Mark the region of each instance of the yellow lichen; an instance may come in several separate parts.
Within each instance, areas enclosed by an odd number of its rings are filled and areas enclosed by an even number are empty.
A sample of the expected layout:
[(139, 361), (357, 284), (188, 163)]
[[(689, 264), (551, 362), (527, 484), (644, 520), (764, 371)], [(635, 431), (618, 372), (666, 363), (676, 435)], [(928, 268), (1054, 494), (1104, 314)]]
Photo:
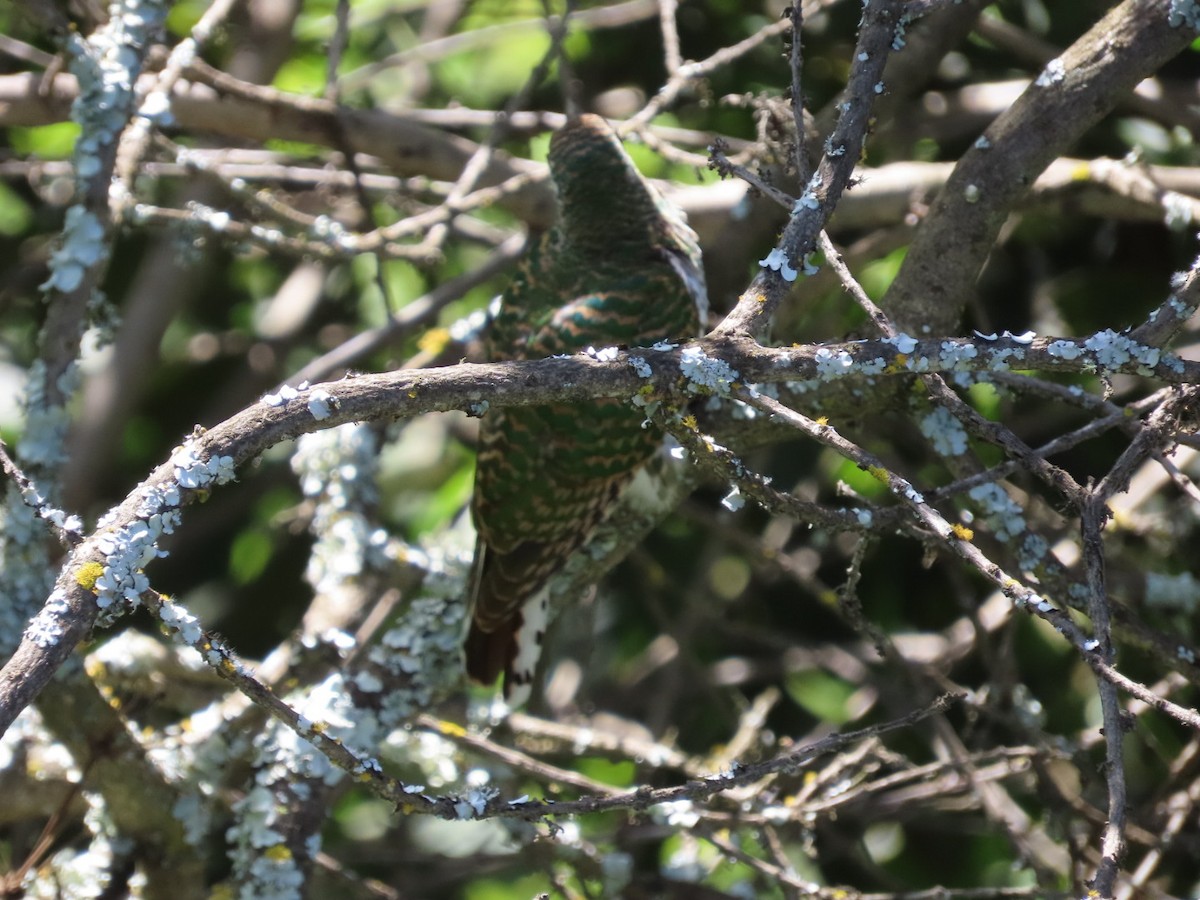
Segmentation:
[(456, 723), (443, 720), (438, 720), (437, 725), (438, 730), (444, 735), (450, 737), (464, 737), (468, 734), (465, 729)]
[(954, 536), (963, 541), (972, 541), (974, 536), (973, 530), (961, 524), (956, 523), (951, 525), (950, 529)]
[(423, 352), (434, 354), (441, 353), (449, 343), (451, 339), (450, 330), (443, 328), (433, 328), (423, 334), (418, 341), (418, 348)]
[(82, 565), (76, 574), (76, 581), (78, 585), (91, 592), (95, 593), (95, 584), (104, 571), (104, 565), (98, 562), (92, 561)]
[(284, 844), (277, 844), (265, 850), (265, 857), (275, 862), (285, 862), (293, 859), (293, 855), (290, 849)]

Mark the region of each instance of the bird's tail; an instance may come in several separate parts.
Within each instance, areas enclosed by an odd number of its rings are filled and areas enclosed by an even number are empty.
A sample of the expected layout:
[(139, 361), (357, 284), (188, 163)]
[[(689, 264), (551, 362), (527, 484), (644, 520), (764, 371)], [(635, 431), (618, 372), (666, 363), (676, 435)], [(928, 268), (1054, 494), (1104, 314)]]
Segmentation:
[(473, 621), (464, 645), (467, 675), (473, 680), (483, 684), (493, 684), (501, 672), (505, 674), (505, 685), (506, 695), (509, 690), (510, 675), (517, 650), (514, 633), (521, 623), (519, 614), (490, 632), (483, 630)]

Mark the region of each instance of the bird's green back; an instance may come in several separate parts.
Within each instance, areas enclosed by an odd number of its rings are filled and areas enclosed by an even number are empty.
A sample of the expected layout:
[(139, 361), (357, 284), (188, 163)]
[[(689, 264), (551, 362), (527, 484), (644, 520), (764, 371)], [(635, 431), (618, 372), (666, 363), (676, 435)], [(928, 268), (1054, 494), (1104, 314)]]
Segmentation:
[[(534, 359), (613, 345), (636, 346), (695, 336), (700, 326), (704, 300), (700, 253), (694, 235), (681, 218), (640, 175), (608, 126), (596, 116), (583, 116), (553, 136), (548, 160), (560, 202), (560, 222), (529, 249), (503, 299), (487, 343), (490, 359)], [(468, 640), (468, 671), (479, 680), (491, 681), (514, 661), (513, 631), (521, 626), (521, 610), (588, 537), (640, 465), (652, 455), (663, 438), (626, 398), (613, 398), (577, 404), (490, 410), (481, 423), (473, 512), (478, 534), (472, 634)]]

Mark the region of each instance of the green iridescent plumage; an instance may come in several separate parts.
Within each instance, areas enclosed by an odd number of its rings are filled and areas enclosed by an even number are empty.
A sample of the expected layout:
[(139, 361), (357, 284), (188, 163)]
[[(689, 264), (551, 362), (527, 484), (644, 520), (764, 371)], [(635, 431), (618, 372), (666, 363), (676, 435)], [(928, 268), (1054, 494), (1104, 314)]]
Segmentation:
[[(706, 301), (698, 244), (682, 217), (641, 176), (604, 120), (587, 115), (568, 123), (550, 140), (549, 165), (559, 199), (560, 221), (530, 249), (504, 296), (488, 340), (489, 359), (535, 359), (577, 352), (592, 346), (645, 346), (660, 340), (694, 337), (702, 321)], [(504, 671), (506, 693), (531, 681), (536, 655), (528, 648), (539, 643), (544, 625), (530, 608), (545, 604), (543, 588), (588, 537), (638, 469), (652, 455), (663, 439), (628, 400), (615, 398), (581, 405), (496, 409), (484, 415), (481, 425), (473, 513), (479, 536), (472, 593), (473, 617), (466, 647), (468, 673), (477, 680), (489, 683)]]

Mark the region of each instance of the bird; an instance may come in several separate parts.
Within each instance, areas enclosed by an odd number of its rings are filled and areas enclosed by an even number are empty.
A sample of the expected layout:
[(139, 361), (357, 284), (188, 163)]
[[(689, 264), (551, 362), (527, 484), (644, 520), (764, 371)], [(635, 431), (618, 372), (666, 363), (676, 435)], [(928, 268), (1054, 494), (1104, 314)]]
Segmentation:
[[(699, 241), (683, 215), (641, 175), (611, 127), (598, 115), (584, 114), (570, 119), (551, 136), (547, 160), (558, 203), (557, 223), (532, 242), (502, 296), (484, 346), (489, 361), (537, 359), (609, 346), (648, 346), (663, 340), (688, 340), (698, 335), (708, 307)], [(467, 673), (473, 681), (491, 685), (504, 673), (504, 695), (511, 705), (521, 705), (530, 695), (549, 615), (547, 584), (587, 541), (640, 469), (662, 445), (663, 436), (627, 398), (603, 398), (582, 403), (488, 409), (481, 416), (472, 509), (477, 538), (470, 588), (470, 624), (464, 647)]]

